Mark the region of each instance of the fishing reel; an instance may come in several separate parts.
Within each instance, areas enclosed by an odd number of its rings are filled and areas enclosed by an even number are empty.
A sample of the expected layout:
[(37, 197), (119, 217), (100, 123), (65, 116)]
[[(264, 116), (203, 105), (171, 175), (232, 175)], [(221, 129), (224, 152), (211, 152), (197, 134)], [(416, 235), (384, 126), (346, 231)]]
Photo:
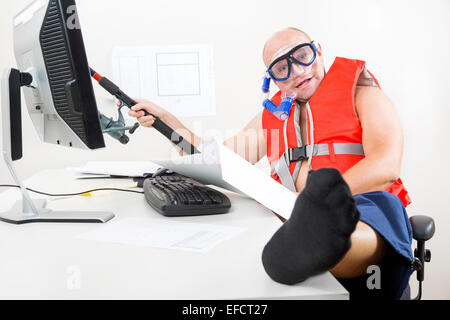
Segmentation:
[(103, 133), (109, 135), (113, 138), (117, 140), (124, 145), (128, 144), (130, 140), (126, 133), (134, 134), (136, 130), (140, 127), (140, 123), (135, 123), (134, 126), (126, 126), (125, 120), (122, 112), (122, 108), (128, 106), (121, 101), (120, 100), (121, 105), (118, 109), (118, 120), (116, 121), (112, 118), (110, 118), (100, 113), (100, 121)]

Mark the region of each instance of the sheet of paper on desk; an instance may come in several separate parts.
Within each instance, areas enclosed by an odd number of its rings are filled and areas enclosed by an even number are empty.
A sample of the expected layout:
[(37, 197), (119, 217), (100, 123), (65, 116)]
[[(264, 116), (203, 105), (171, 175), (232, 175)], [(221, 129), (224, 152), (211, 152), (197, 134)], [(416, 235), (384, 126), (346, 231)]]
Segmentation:
[(177, 46), (151, 46), (129, 47), (118, 47), (114, 48), (112, 61), (113, 65), (114, 79), (118, 86), (131, 97), (137, 97), (149, 100), (162, 106), (170, 112), (178, 117), (216, 116), (215, 95), (215, 80), (213, 54), (212, 47), (207, 45), (179, 45)]
[(131, 177), (141, 177), (146, 174), (150, 174), (156, 172), (161, 166), (149, 161), (144, 162), (88, 162), (84, 167), (76, 168), (68, 168), (68, 170), (74, 172), (77, 177), (88, 178), (102, 177), (108, 176)]
[(233, 191), (237, 191), (246, 195), (255, 200), (284, 218), (289, 219), (297, 199), (297, 196), (285, 187), (275, 181), (269, 176), (230, 150), (221, 143), (216, 141), (213, 143), (208, 143), (208, 149), (202, 152), (204, 153), (172, 160), (152, 160), (162, 166), (197, 180), (205, 184), (212, 184)]
[(247, 230), (245, 228), (241, 228), (203, 224), (180, 222), (169, 219), (153, 219), (129, 218), (116, 221), (112, 221), (106, 225), (87, 233), (78, 236), (80, 239), (114, 243), (144, 246), (167, 249), (172, 249), (204, 253), (212, 249), (224, 241), (228, 240)]

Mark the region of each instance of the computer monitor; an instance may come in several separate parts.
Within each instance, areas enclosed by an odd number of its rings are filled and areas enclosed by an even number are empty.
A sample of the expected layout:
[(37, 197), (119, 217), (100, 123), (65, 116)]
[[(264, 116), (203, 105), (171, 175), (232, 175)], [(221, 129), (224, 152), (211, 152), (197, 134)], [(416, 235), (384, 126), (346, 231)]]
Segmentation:
[(70, 147), (86, 149), (97, 149), (105, 147), (105, 143), (101, 126), (84, 45), (74, 0), (36, 0), (14, 17), (14, 51), (19, 70), (32, 74), (34, 87), (24, 87), (24, 94), (29, 115), (41, 139), (45, 142)]
[(18, 224), (32, 222), (106, 222), (115, 216), (109, 212), (55, 212), (45, 208), (45, 201), (32, 201), (17, 174), (13, 162), (22, 158), (22, 128), (20, 91), (23, 87), (27, 109), (36, 130), (43, 142), (69, 147), (87, 149), (96, 149), (105, 147), (99, 112), (97, 107), (75, 3), (75, 0), (35, 0), (17, 15), (13, 19), (14, 37), (14, 48), (18, 69), (7, 69), (2, 79), (3, 156), (17, 184), (21, 187), (23, 201), (18, 202), (10, 211), (0, 214), (0, 220)]

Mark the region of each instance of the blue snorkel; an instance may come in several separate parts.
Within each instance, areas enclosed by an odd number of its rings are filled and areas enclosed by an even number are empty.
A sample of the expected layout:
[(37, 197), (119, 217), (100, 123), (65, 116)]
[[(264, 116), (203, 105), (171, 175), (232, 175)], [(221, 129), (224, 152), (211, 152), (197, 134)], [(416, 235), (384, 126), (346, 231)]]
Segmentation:
[(279, 107), (270, 100), (270, 88), (271, 78), (268, 73), (267, 73), (264, 79), (262, 90), (266, 96), (263, 102), (263, 107), (275, 116), (282, 121), (286, 121), (288, 118), (294, 102), (297, 96), (297, 92), (294, 92), (289, 95), (285, 93), (282, 94), (282, 101)]

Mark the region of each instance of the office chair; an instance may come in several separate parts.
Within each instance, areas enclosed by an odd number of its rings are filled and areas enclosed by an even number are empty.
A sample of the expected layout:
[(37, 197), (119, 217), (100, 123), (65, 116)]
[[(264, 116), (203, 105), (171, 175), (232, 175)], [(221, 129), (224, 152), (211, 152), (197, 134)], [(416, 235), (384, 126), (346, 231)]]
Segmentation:
[(413, 237), (417, 242), (417, 247), (414, 252), (414, 256), (413, 267), (417, 274), (417, 279), (419, 282), (419, 289), (418, 296), (411, 300), (421, 300), (422, 296), (422, 284), (424, 280), (425, 267), (425, 263), (430, 262), (431, 260), (431, 251), (425, 248), (425, 243), (433, 237), (435, 232), (435, 224), (433, 219), (429, 217), (425, 216), (412, 216), (410, 220), (413, 231)]

